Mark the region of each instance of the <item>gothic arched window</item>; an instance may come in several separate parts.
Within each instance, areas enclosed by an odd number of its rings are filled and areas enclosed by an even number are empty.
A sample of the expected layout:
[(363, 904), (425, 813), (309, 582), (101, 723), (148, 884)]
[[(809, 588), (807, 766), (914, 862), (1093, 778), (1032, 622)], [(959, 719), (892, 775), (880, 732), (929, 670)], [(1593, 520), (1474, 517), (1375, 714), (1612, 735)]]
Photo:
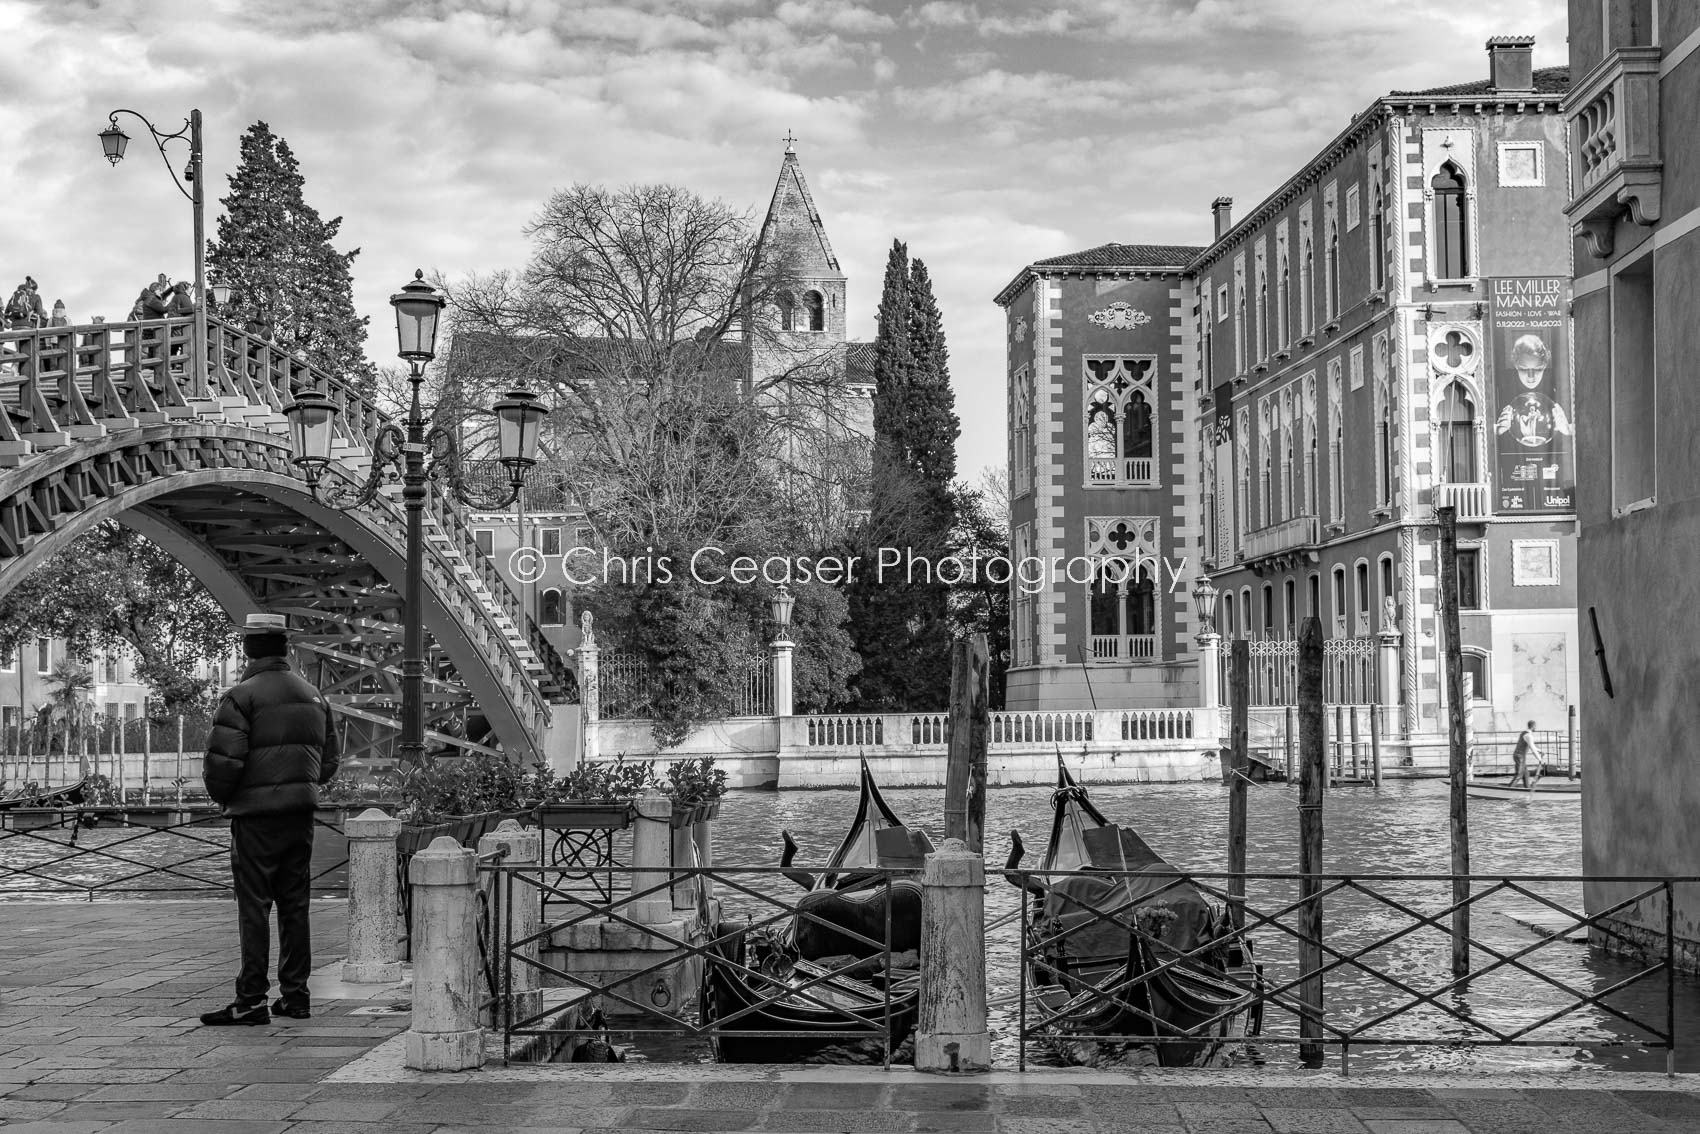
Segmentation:
[(1438, 409), (1436, 426), (1438, 431), (1442, 473), (1447, 483), (1475, 483), (1477, 479), (1474, 406), (1463, 386), (1456, 381), (1446, 387)]
[(789, 331), (795, 330), (795, 300), (789, 292), (780, 292), (776, 299), (779, 314), (780, 330)]
[(1372, 189), (1370, 211), (1370, 261), (1372, 290), (1379, 291), (1385, 286), (1385, 255), (1384, 205), (1382, 187), (1377, 183)]
[(1331, 221), (1329, 227), (1326, 270), (1327, 276), (1327, 314), (1330, 321), (1338, 319), (1341, 313), (1340, 260), (1340, 240), (1338, 226)]
[(1155, 484), (1153, 407), (1155, 403), (1152, 374), (1155, 360), (1150, 358), (1090, 357), (1083, 360), (1085, 392), (1085, 436), (1088, 464), (1088, 482), (1094, 484)]
[(1431, 181), (1433, 196), (1433, 220), (1434, 276), (1441, 279), (1462, 279), (1469, 275), (1465, 179), (1460, 169), (1451, 161), (1444, 163)]
[(807, 314), (808, 330), (813, 331), (825, 331), (824, 299), (819, 291), (811, 290), (805, 293), (804, 302)]
[(541, 593), (539, 606), (540, 610), (539, 621), (541, 625), (555, 626), (564, 624), (564, 620), (561, 590), (556, 589), (549, 589)]

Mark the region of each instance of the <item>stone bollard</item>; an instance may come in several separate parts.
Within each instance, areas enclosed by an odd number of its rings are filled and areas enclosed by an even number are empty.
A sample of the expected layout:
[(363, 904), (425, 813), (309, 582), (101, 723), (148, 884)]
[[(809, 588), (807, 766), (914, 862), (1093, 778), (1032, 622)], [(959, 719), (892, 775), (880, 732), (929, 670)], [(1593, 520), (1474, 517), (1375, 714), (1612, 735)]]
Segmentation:
[[(643, 796), (636, 801), (633, 834), (631, 893), (635, 895), (668, 882), (668, 867), (672, 847), (670, 826), (671, 802), (667, 797), (656, 794)], [(673, 919), (671, 890), (663, 888), (628, 903), (625, 916), (640, 924), (660, 925)]]
[[(536, 967), (541, 942), (534, 939), (542, 926), (542, 894), (535, 875), (515, 877), (511, 889), (512, 904), (493, 927), (492, 950), (506, 950), (509, 942), (527, 941), (516, 948), (512, 959), (499, 952), (491, 959), (500, 982), (504, 966), (511, 966), (511, 1021), (524, 1021), (541, 1012), (540, 970)], [(502, 865), (534, 868), (540, 865), (542, 834), (536, 827), (522, 827), (516, 819), (506, 819), (493, 831), (481, 837), (478, 849), (480, 857), (496, 852), (504, 842), (510, 849)], [(501, 900), (508, 901), (509, 892), (506, 878), (499, 873), (480, 873), (479, 888), (502, 888)], [(501, 1024), (499, 1004), (490, 1026)], [(494, 912), (497, 904), (492, 900), (489, 908)]]
[(415, 1070), (454, 1071), (477, 1068), (483, 1063), (483, 1035), (478, 1023), (481, 997), (477, 944), (476, 855), (449, 836), (440, 836), (410, 860), (409, 879), (414, 889), (413, 912), (414, 983), (410, 1027), (405, 1036), (405, 1066)]
[(986, 996), (984, 912), (984, 864), (980, 855), (969, 851), (961, 839), (946, 839), (938, 850), (926, 855), (922, 872), (923, 910), (919, 1011), (915, 1042), (915, 1068), (920, 1071), (954, 1073), (986, 1072), (990, 1065)]
[(342, 969), (342, 979), (349, 983), (394, 983), (401, 979), (402, 967), (398, 957), (398, 881), (396, 865), (396, 841), (401, 825), (399, 820), (374, 807), (346, 820), (349, 889), (348, 950)]

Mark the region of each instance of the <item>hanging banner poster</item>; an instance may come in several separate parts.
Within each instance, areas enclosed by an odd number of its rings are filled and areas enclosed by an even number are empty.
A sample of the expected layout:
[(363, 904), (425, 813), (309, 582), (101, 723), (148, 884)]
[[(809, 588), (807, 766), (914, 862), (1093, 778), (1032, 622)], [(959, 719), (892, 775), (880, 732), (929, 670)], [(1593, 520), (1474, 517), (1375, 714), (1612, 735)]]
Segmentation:
[(1493, 404), (1492, 443), (1496, 456), (1496, 511), (1528, 513), (1575, 511), (1575, 431), (1570, 415), (1571, 395), (1566, 318), (1569, 281), (1561, 277), (1491, 278), (1488, 311)]

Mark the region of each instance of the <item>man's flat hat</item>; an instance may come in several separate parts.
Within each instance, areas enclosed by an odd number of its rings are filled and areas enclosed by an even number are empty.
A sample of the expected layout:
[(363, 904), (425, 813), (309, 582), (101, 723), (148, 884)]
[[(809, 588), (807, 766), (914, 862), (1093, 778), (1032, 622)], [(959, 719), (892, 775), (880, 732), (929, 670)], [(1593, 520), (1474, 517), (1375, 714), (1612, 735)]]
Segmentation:
[(264, 634), (289, 634), (288, 616), (280, 613), (259, 612), (247, 614), (242, 630), (243, 635)]

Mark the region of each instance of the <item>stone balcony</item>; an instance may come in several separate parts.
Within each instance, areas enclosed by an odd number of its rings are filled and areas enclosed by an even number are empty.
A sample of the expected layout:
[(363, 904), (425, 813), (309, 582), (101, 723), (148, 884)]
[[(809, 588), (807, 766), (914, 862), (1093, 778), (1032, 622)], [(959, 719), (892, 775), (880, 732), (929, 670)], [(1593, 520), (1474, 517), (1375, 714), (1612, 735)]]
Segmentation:
[(1485, 483), (1442, 483), (1433, 486), (1433, 506), (1437, 509), (1447, 506), (1455, 508), (1455, 522), (1482, 522), (1492, 518), (1492, 498), (1490, 486)]
[(1243, 541), (1239, 556), (1248, 566), (1258, 569), (1268, 560), (1275, 566), (1305, 560), (1315, 562), (1317, 557), (1316, 549), (1320, 539), (1318, 518), (1314, 515), (1298, 515), (1250, 532)]
[(1571, 200), (1566, 210), (1573, 227), (1596, 258), (1612, 255), (1616, 219), (1626, 211), (1635, 224), (1652, 225), (1660, 219), (1662, 180), (1659, 71), (1661, 47), (1621, 47), (1607, 56), (1573, 88), (1565, 103), (1569, 129), (1571, 159)]
[(1155, 485), (1153, 459), (1144, 457), (1091, 457), (1088, 462), (1090, 483), (1094, 485), (1122, 485), (1136, 487), (1149, 487)]

